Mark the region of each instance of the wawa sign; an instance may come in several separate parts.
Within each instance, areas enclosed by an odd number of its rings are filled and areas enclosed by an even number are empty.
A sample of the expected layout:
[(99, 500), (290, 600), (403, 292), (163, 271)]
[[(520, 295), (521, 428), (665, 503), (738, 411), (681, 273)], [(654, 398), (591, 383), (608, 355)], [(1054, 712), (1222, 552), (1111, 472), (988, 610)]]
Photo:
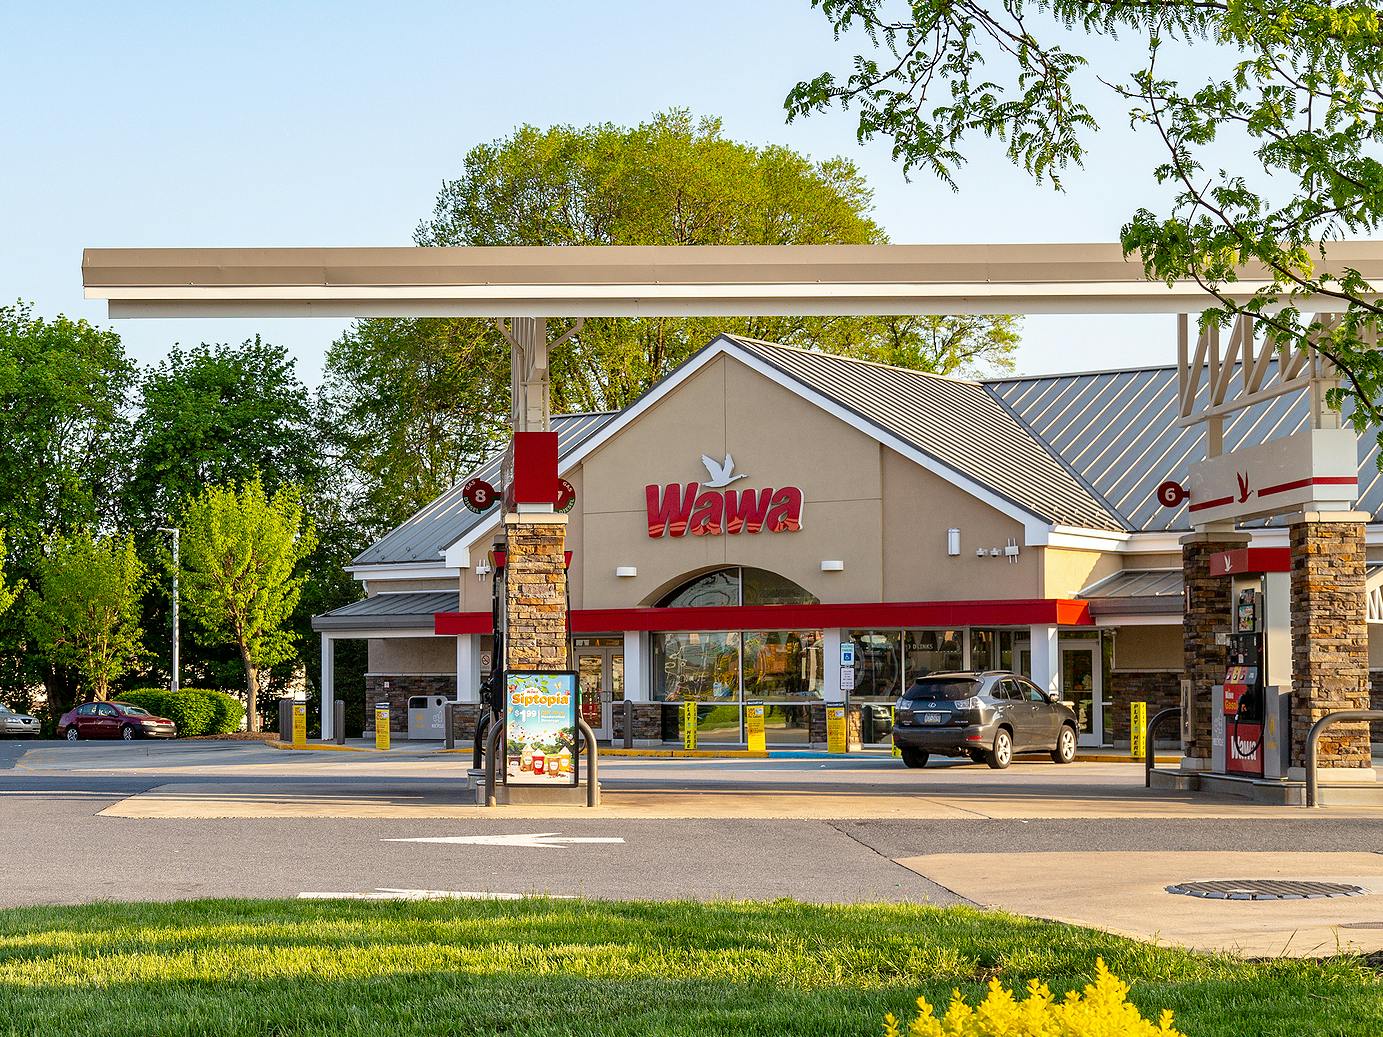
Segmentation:
[(793, 532), (801, 529), (804, 495), (800, 487), (762, 488), (730, 488), (732, 484), (749, 476), (735, 473), (734, 458), (728, 452), (721, 463), (704, 454), (700, 458), (708, 473), (707, 481), (645, 486), (649, 538), (748, 534)]
[(1357, 495), (1357, 434), (1351, 429), (1307, 429), (1292, 435), (1202, 461), (1190, 468), (1188, 509), (1192, 523), (1197, 525), (1217, 521), (1263, 517), (1298, 510), (1338, 511), (1350, 509)]

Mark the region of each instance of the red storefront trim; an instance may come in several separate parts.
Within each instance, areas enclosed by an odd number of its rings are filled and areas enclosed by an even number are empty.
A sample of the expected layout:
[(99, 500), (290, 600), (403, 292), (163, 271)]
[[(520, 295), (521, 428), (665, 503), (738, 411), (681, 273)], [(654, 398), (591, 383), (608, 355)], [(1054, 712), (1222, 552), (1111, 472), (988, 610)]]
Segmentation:
[(1276, 572), (1289, 572), (1291, 568), (1291, 548), (1242, 548), (1214, 554), (1211, 559), (1210, 574), (1223, 576), (1237, 574)]
[[(1087, 602), (1068, 599), (977, 600), (976, 601), (609, 609), (572, 610), (570, 627), (574, 633), (602, 633), (618, 631), (652, 631), (777, 630), (837, 628), (866, 629), (915, 627), (1020, 626), (1055, 624), (1065, 626), (1093, 626)], [(489, 612), (442, 613), (433, 616), (437, 635), (484, 634), (493, 632)]]

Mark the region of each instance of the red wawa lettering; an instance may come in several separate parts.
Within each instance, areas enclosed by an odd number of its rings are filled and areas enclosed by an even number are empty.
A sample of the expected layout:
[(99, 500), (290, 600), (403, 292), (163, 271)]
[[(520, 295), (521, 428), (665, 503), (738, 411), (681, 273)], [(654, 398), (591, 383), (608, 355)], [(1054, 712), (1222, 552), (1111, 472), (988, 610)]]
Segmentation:
[(756, 534), (765, 528), (771, 532), (793, 532), (801, 529), (804, 495), (799, 487), (768, 488), (756, 490), (703, 490), (699, 483), (645, 486), (649, 538), (696, 536), (713, 536), (723, 534)]

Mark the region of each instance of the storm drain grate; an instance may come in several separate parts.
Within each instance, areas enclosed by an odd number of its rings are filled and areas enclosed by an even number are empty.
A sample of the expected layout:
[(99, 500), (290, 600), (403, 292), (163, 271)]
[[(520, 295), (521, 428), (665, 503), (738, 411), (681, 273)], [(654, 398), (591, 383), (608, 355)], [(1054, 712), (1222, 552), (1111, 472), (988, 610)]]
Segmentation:
[(1207, 899), (1230, 900), (1282, 900), (1317, 899), (1363, 895), (1367, 891), (1356, 885), (1333, 882), (1286, 880), (1257, 880), (1245, 879), (1186, 882), (1166, 887), (1167, 892)]

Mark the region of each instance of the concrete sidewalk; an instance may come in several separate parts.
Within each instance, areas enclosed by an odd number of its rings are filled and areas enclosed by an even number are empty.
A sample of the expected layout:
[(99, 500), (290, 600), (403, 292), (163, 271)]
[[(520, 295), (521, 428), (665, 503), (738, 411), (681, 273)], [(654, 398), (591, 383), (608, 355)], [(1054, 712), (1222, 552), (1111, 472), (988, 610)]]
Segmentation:
[[(1251, 956), (1328, 956), (1342, 951), (1371, 952), (1383, 949), (1383, 855), (1375, 853), (1259, 853), (1245, 850), (1217, 852), (1138, 853), (1114, 852), (939, 854), (899, 859), (898, 863), (963, 897), (988, 907), (1099, 928), (1156, 942)], [(1220, 901), (1167, 893), (1166, 886), (1187, 881), (1278, 878), (1341, 882), (1365, 887), (1368, 895), (1291, 901)]]

